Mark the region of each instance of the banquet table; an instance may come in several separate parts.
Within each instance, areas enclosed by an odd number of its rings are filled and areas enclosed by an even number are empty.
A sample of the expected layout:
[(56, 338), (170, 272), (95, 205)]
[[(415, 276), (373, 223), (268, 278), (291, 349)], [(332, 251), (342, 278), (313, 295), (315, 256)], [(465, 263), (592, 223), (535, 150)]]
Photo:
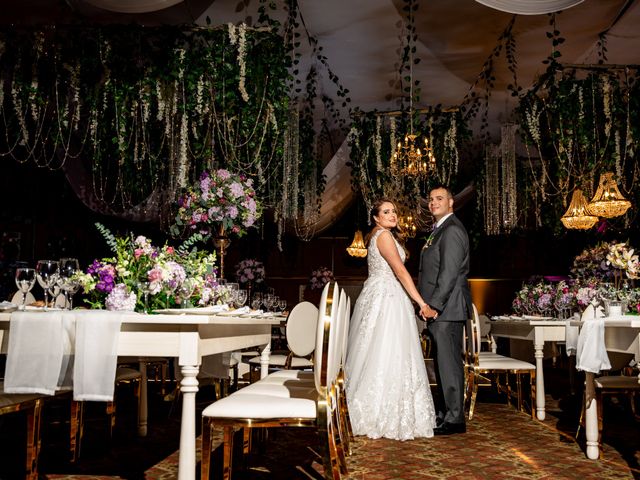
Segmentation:
[[(273, 325), (279, 325), (283, 318), (278, 316), (237, 316), (214, 314), (141, 314), (132, 312), (124, 315), (118, 340), (117, 355), (122, 356), (159, 357), (177, 357), (182, 376), (181, 384), (182, 402), (178, 479), (194, 479), (196, 472), (196, 420), (195, 397), (198, 387), (197, 376), (202, 357), (241, 349), (247, 347), (264, 346), (261, 356), (261, 377), (267, 376), (270, 353), (271, 329)], [(11, 313), (0, 313), (0, 353), (7, 353), (11, 321)], [(146, 418), (142, 418), (140, 428), (146, 428)]]
[[(627, 315), (613, 318), (605, 318), (604, 327), (604, 338), (606, 350), (612, 352), (631, 353), (635, 355), (636, 362), (640, 360), (640, 318), (636, 315)], [(591, 459), (597, 459), (599, 455), (598, 432), (597, 405), (595, 397), (586, 410), (585, 415), (586, 453), (587, 457)], [(571, 321), (571, 325), (582, 327), (583, 321)], [(640, 374), (638, 380), (640, 383)]]
[[(532, 341), (534, 346), (534, 352), (536, 368), (536, 415), (539, 420), (544, 420), (546, 416), (545, 407), (545, 395), (543, 361), (543, 351), (545, 342), (552, 341), (565, 341), (565, 334), (567, 321), (550, 319), (545, 320), (529, 319), (495, 319), (491, 321), (491, 336)], [(496, 346), (494, 343), (491, 350), (496, 351)]]

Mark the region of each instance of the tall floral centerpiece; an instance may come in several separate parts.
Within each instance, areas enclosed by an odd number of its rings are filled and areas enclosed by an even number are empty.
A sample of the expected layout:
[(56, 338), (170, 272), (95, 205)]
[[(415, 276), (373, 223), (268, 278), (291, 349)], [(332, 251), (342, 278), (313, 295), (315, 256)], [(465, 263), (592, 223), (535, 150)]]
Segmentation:
[(213, 235), (220, 252), (220, 277), (224, 277), (224, 257), (226, 248), (229, 244), (228, 235), (233, 234), (240, 237), (246, 233), (248, 228), (253, 227), (262, 214), (262, 208), (256, 197), (256, 193), (253, 187), (253, 180), (242, 175), (233, 173), (225, 169), (220, 169), (212, 171), (204, 171), (197, 182), (186, 190), (177, 200), (178, 211), (170, 232), (176, 236), (182, 234), (185, 230)]

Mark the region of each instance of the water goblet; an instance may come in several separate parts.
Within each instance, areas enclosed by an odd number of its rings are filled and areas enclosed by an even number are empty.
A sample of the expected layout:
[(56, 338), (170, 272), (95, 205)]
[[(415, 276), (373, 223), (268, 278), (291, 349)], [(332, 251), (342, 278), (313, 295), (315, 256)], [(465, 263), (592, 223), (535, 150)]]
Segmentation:
[(253, 310), (257, 310), (261, 307), (263, 299), (262, 298), (262, 293), (258, 292), (255, 292), (251, 302), (251, 307)]
[(236, 308), (236, 304), (238, 295), (239, 285), (238, 283), (228, 282), (226, 285), (229, 296), (229, 303), (230, 307), (235, 308)]
[(193, 294), (195, 290), (195, 281), (190, 278), (186, 278), (181, 284), (178, 288), (177, 291), (180, 297), (181, 301), (181, 308), (187, 308), (189, 304), (188, 301)]
[(248, 291), (244, 289), (239, 289), (237, 293), (236, 302), (236, 307), (238, 308), (242, 308), (240, 307), (244, 306), (247, 301), (248, 297)]
[(48, 260), (38, 260), (36, 268), (36, 277), (39, 284), (42, 288), (44, 292), (44, 305), (43, 309), (47, 311), (48, 299), (48, 292), (55, 284), (57, 280), (57, 274), (59, 266), (58, 261)]
[(26, 300), (28, 292), (32, 289), (35, 283), (36, 279), (36, 273), (34, 269), (30, 268), (17, 268), (15, 275), (15, 281), (17, 286), (23, 297), (22, 303), (19, 307), (20, 310), (25, 310)]
[(136, 289), (143, 294), (144, 302), (144, 313), (148, 313), (148, 297), (150, 293), (151, 289), (150, 282), (146, 281), (137, 281), (136, 284)]
[(283, 313), (285, 312), (287, 307), (287, 303), (286, 299), (280, 298), (278, 301), (278, 309), (280, 310), (281, 314), (285, 314)]
[[(73, 289), (73, 294), (77, 293), (79, 286), (78, 282), (73, 279), (74, 275), (79, 271), (79, 261), (75, 258), (61, 258), (59, 264), (59, 275), (57, 283), (64, 294), (65, 300), (65, 304), (70, 310), (70, 294)], [(54, 292), (54, 298), (58, 298), (57, 297)]]

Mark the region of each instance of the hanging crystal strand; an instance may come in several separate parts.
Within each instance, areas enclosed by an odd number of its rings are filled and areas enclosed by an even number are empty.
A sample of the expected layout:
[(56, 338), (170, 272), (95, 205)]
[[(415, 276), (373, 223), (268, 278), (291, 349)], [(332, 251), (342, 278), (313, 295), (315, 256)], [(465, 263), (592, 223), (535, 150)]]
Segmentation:
[(500, 212), (499, 173), (499, 167), (500, 147), (495, 145), (487, 145), (485, 149), (485, 176), (484, 189), (485, 209), (484, 213), (485, 221), (485, 233), (488, 235), (496, 235), (500, 233)]
[(501, 156), (502, 164), (501, 168), (502, 184), (500, 190), (502, 193), (501, 197), (502, 203), (501, 207), (502, 217), (502, 227), (505, 232), (509, 232), (517, 225), (517, 201), (516, 178), (516, 163), (515, 138), (517, 127), (514, 123), (503, 126), (501, 130), (502, 141), (501, 142)]

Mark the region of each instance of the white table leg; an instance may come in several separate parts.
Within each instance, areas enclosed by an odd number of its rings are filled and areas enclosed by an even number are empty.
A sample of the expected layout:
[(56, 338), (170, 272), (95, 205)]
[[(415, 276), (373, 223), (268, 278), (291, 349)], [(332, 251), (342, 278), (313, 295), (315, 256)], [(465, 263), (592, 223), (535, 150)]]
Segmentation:
[(534, 335), (534, 345), (535, 353), (534, 353), (536, 364), (536, 407), (537, 417), (540, 421), (545, 420), (546, 413), (545, 410), (545, 390), (544, 385), (543, 362), (543, 354), (544, 340), (542, 337), (542, 333), (536, 327)]
[(140, 387), (140, 396), (138, 408), (138, 436), (143, 437), (147, 437), (148, 409), (148, 394), (147, 389), (148, 385), (147, 380), (147, 365), (146, 361), (139, 361), (139, 371), (141, 372)]
[(198, 390), (198, 384), (197, 375), (199, 370), (199, 366), (181, 366), (182, 378), (181, 383), (182, 407), (179, 459), (179, 467), (178, 478), (181, 480), (191, 480), (195, 479), (196, 467), (196, 450), (195, 446), (196, 434), (196, 420), (195, 397)]
[(261, 363), (261, 374), (260, 379), (264, 378), (268, 375), (268, 371), (270, 359), (271, 347), (271, 340), (262, 351), (261, 354), (260, 365)]
[[(588, 395), (585, 393), (587, 403), (589, 401), (587, 397), (592, 396), (591, 401), (585, 407), (585, 425), (586, 447), (586, 454), (589, 459), (597, 459), (599, 456), (599, 447), (598, 440), (599, 434), (598, 429), (597, 406), (597, 402), (595, 398), (595, 394)], [(587, 372), (585, 382), (590, 382), (593, 386), (594, 379), (594, 375)], [(595, 388), (590, 388), (586, 383), (585, 387), (587, 391), (593, 392)]]

